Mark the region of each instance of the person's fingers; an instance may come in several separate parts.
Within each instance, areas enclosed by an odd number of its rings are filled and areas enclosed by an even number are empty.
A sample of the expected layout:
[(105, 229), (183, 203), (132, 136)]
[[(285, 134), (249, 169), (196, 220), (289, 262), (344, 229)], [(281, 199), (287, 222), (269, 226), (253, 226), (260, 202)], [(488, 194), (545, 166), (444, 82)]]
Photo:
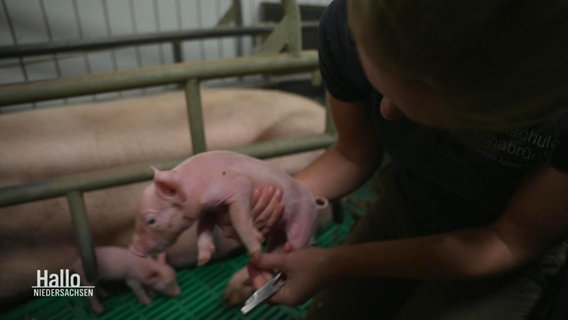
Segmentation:
[(273, 228), (281, 218), (283, 214), (284, 208), (285, 207), (281, 204), (277, 204), (272, 214), (261, 226), (259, 223), (255, 223), (255, 224), (262, 234), (266, 236), (267, 235), (271, 232)]
[(255, 220), (255, 227), (264, 235), (268, 235), (271, 231), (274, 226), (281, 219), (284, 209), (284, 205), (280, 202), (282, 202), (282, 191), (278, 188), (274, 188), (272, 195), (264, 210), (258, 216)]
[(266, 196), (270, 196), (263, 210), (256, 216), (255, 221), (260, 224), (264, 224), (270, 220), (274, 220), (272, 216), (273, 216), (279, 206), (282, 206), (281, 201), (282, 203), (282, 191), (278, 188), (273, 188), (266, 191)]
[(252, 284), (255, 289), (257, 289), (263, 286), (267, 281), (271, 279), (273, 275), (269, 272), (264, 271), (260, 269), (252, 263), (248, 263), (247, 266), (247, 270), (249, 274), (249, 280)]
[(273, 196), (275, 188), (272, 186), (268, 185), (264, 186), (260, 189), (255, 188), (253, 191), (252, 200), (253, 206), (252, 211), (253, 219), (256, 219), (258, 215), (264, 212), (271, 199)]
[(282, 250), (283, 253), (288, 253), (294, 251), (295, 249), (293, 245), (291, 243), (287, 242), (283, 245)]
[(253, 191), (252, 198), (251, 200), (253, 204), (257, 203), (259, 199), (261, 194), (261, 190), (258, 188), (254, 188)]
[(283, 265), (284, 259), (284, 254), (272, 253), (262, 253), (251, 257), (251, 263), (259, 269), (264, 270), (281, 270)]

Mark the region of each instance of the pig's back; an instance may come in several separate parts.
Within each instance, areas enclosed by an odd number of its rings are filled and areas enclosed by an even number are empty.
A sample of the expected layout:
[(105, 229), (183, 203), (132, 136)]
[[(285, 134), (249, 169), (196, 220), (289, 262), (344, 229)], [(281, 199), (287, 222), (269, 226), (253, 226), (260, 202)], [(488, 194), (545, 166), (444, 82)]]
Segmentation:
[(229, 178), (235, 175), (244, 176), (248, 178), (255, 187), (266, 185), (275, 185), (280, 187), (288, 193), (297, 193), (297, 183), (284, 171), (279, 168), (272, 165), (265, 161), (239, 153), (230, 151), (209, 151), (194, 156), (190, 158), (182, 165), (186, 165), (189, 170), (191, 170), (191, 175), (202, 175), (205, 173), (209, 176), (214, 177)]

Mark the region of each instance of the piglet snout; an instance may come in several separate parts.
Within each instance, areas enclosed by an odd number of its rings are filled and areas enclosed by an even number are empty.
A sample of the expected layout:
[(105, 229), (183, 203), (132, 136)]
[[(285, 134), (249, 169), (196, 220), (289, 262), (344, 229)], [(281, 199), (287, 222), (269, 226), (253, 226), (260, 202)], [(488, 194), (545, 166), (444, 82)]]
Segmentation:
[(326, 198), (322, 197), (316, 197), (315, 200), (315, 202), (318, 212), (325, 212), (326, 210), (330, 210), (329, 202)]

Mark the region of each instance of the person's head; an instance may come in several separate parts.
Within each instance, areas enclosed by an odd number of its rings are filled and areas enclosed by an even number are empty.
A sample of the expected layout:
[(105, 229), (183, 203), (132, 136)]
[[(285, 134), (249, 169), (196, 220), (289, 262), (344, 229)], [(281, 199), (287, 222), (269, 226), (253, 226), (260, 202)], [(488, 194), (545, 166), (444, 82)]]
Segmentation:
[(348, 11), (350, 29), (356, 41), (363, 65), (371, 83), (411, 119), (435, 126), (459, 129), (500, 129), (511, 126), (531, 125), (568, 110), (568, 14), (568, 0), (528, 0), (524, 1), (498, 0), (349, 0)]

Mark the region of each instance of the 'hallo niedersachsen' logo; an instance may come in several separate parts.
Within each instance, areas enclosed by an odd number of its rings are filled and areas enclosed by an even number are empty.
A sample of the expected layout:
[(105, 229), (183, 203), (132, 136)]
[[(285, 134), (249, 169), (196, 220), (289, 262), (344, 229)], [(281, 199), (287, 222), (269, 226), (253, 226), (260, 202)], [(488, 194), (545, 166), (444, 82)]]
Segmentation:
[(80, 277), (77, 273), (73, 273), (68, 269), (61, 269), (59, 273), (49, 273), (48, 270), (37, 270), (37, 278), (36, 285), (32, 287), (35, 297), (42, 297), (53, 296), (60, 297), (83, 296), (94, 296), (94, 286), (82, 286)]

